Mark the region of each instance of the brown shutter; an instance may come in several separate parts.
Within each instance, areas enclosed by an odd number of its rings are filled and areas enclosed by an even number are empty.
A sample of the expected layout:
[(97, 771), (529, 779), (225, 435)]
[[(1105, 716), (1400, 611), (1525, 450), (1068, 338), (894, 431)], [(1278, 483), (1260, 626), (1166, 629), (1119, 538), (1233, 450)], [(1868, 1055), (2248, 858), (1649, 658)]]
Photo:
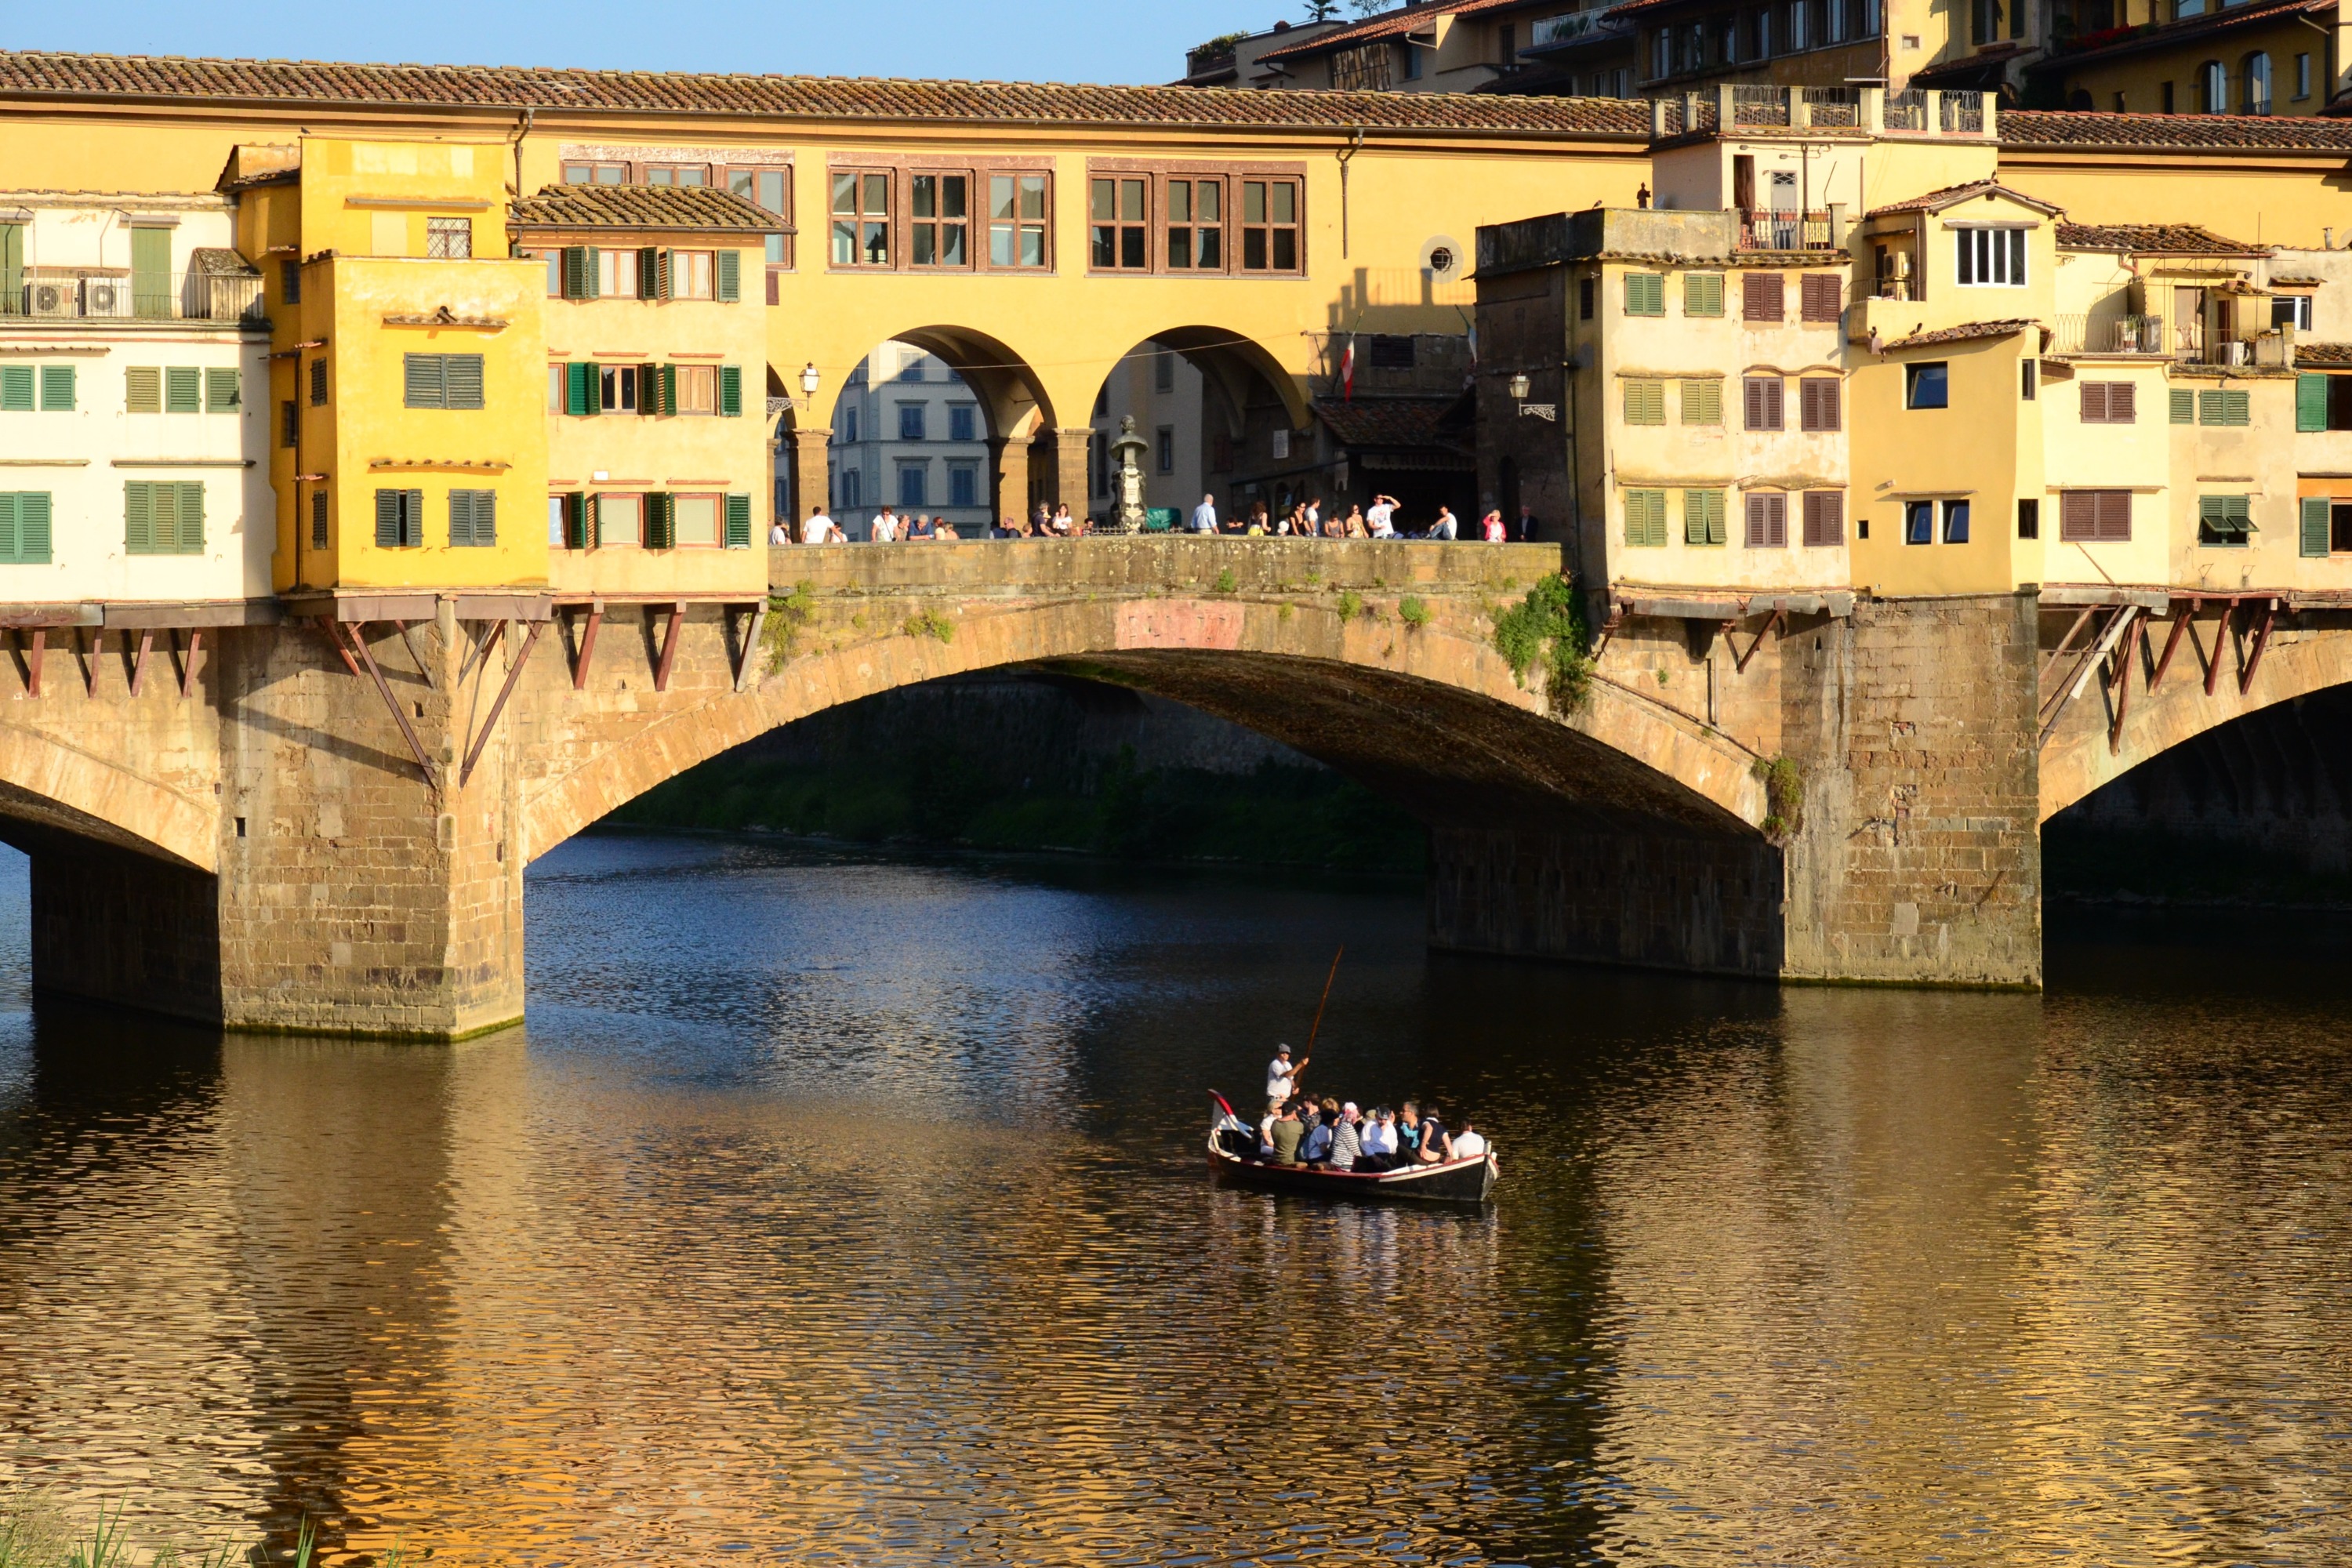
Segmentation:
[(2107, 418), (2107, 384), (2086, 380), (2080, 384), (2080, 418), (2082, 423), (2105, 423)]
[(2093, 538), (2095, 517), (2095, 503), (2090, 492), (2070, 490), (2063, 493), (2061, 499), (2061, 542), (2074, 542)]
[(2129, 382), (2107, 384), (2107, 416), (2110, 423), (2136, 423), (2136, 384)]
[(1743, 319), (1748, 321), (1779, 323), (1785, 320), (1785, 311), (1782, 274), (1771, 272), (1757, 272), (1747, 275), (1743, 286)]
[(2097, 505), (2096, 538), (2107, 542), (2127, 542), (2130, 537), (2130, 513), (2131, 493), (2127, 490), (2105, 490), (2096, 492)]
[(1838, 491), (1808, 491), (1803, 498), (1803, 543), (1809, 547), (1832, 547), (1843, 544), (1843, 493)]
[(1749, 548), (1786, 548), (1786, 495), (1780, 492), (1749, 492), (1746, 499), (1745, 544)]
[(1743, 381), (1744, 404), (1743, 425), (1746, 429), (1756, 430), (1763, 428), (1762, 418), (1761, 383), (1759, 378), (1749, 377)]
[(1842, 292), (1838, 277), (1828, 274), (1805, 274), (1801, 281), (1801, 320), (1810, 323), (1834, 323), (1840, 319)]

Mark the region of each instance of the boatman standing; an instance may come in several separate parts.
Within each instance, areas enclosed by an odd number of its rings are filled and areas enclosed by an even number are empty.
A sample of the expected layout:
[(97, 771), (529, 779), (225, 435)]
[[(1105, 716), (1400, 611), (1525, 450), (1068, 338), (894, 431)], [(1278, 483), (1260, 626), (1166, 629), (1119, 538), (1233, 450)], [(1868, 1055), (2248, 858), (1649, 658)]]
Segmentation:
[(1279, 1046), (1276, 1056), (1268, 1066), (1266, 1089), (1270, 1112), (1277, 1113), (1293, 1094), (1296, 1078), (1302, 1074), (1307, 1062), (1303, 1059), (1295, 1069), (1291, 1063), (1289, 1047), (1286, 1045)]

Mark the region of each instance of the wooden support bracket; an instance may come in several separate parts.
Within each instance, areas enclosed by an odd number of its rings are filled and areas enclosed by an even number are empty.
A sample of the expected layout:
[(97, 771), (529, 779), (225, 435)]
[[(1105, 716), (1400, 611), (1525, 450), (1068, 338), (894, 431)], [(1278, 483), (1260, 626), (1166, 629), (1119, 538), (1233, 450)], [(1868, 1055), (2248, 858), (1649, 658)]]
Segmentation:
[(144, 674), (148, 665), (154, 637), (154, 628), (141, 628), (129, 686), (129, 695), (135, 699), (142, 693)]
[(2101, 636), (2089, 648), (2077, 671), (2062, 689), (2038, 735), (2036, 751), (2046, 746), (2067, 708), (2084, 689), (2100, 660), (2104, 659), (2141, 615), (2137, 606), (2123, 606), (2111, 617)]
[(330, 616), (321, 616), (316, 618), (317, 624), (327, 637), (347, 670), (356, 679), (361, 672), (349, 649), (344, 643), (338, 628), (338, 624)]
[(1735, 655), (1735, 673), (1743, 673), (1748, 665), (1766, 639), (1777, 629), (1785, 625), (1786, 612), (1785, 604), (1776, 604), (1773, 613), (1758, 633), (1745, 656), (1738, 653), (1728, 625), (1726, 628), (1726, 640)]
[(589, 607), (573, 658), (572, 673), (575, 690), (583, 689), (589, 674), (594, 647), (604, 615), (604, 607), (600, 600)]
[(26, 657), (26, 696), (37, 699), (42, 695), (43, 665), (47, 627), (37, 626), (30, 629), (30, 639)]
[(744, 690), (754, 670), (765, 621), (769, 613), (769, 602), (763, 598), (752, 606), (743, 635), (741, 647), (735, 661), (733, 689), (738, 692)]
[(2251, 656), (2241, 674), (2239, 684), (2242, 697), (2248, 692), (2261, 663), (2278, 613), (2279, 601), (2273, 597), (2266, 604), (2256, 635)]
[(469, 638), (469, 649), (461, 665), (458, 680), (461, 685), (471, 673), (476, 665), (488, 658), (506, 632), (508, 622), (502, 618), (489, 623), (489, 629), (478, 637)]
[(664, 630), (659, 647), (655, 672), (655, 690), (666, 693), (678, 649), (680, 627), (686, 608), (684, 602), (674, 602), (667, 610)]
[(2215, 644), (2207, 660), (2204, 682), (2204, 694), (2209, 697), (2216, 695), (2221, 654), (2233, 631), (2237, 600), (2231, 598), (2222, 601), (2223, 613), (2217, 628)]
[(2147, 684), (2149, 696), (2154, 695), (2169, 666), (2190, 620), (2201, 605), (2201, 599), (2192, 597), (2180, 608), (2175, 612), (2161, 656)]
[(2109, 733), (2110, 754), (2118, 751), (2121, 731), (2127, 713), (2132, 674), (2138, 661), (2139, 650), (2145, 637), (2147, 616), (2136, 616), (2120, 644), (2113, 692), (2114, 701)]
[[(194, 680), (203, 658), (203, 645), (204, 628), (191, 628), (189, 646), (180, 664), (180, 692), (184, 699), (191, 695)], [(173, 651), (177, 657), (176, 634), (173, 634)]]
[(81, 667), (87, 696), (94, 698), (100, 666), (102, 662), (105, 632), (102, 627), (93, 628), (92, 642), (87, 657), (82, 652), (79, 627), (74, 634), (76, 658)]
[(506, 679), (485, 722), (471, 742), (462, 766), (458, 782), (460, 789), (467, 784), (526, 665), (546, 623), (535, 621), (530, 624)]

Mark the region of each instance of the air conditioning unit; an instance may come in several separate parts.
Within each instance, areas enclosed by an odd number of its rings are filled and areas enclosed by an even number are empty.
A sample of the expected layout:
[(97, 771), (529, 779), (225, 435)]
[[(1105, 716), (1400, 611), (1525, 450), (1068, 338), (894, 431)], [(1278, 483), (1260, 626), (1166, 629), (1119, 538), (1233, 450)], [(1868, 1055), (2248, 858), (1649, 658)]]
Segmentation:
[(93, 317), (128, 316), (132, 313), (129, 283), (123, 279), (108, 278), (90, 278), (83, 281), (83, 306), (87, 314)]
[(1908, 279), (1912, 274), (1912, 257), (1907, 249), (1897, 249), (1891, 252), (1889, 257), (1891, 276), (1899, 279)]
[(48, 269), (28, 268), (26, 274), (26, 313), (35, 317), (63, 318), (79, 317), (81, 313), (79, 278), (72, 273)]

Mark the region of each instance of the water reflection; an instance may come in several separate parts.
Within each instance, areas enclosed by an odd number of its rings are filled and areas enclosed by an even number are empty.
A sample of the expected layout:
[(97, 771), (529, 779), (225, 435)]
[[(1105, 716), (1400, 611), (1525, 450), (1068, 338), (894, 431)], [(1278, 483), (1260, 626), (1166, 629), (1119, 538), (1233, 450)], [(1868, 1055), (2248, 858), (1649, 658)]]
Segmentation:
[[(2050, 998), (1769, 988), (1425, 956), (1416, 897), (1386, 889), (823, 857), (723, 841), (587, 838), (533, 873), (530, 1029), (450, 1049), (229, 1038), (46, 1004), (0, 1017), (0, 1476), (131, 1502), (156, 1525), (284, 1535), (307, 1513), (346, 1561), (404, 1542), (461, 1564), (755, 1557), (797, 1563), (1640, 1563), (2339, 1562), (2347, 1554), (2352, 1279), (2345, 1242), (2352, 1087), (2337, 969), (2264, 945), (2248, 965), (2151, 934), (2057, 952)], [(1272, 1038), (1302, 1037), (1333, 942), (1350, 950), (1311, 1078), (1365, 1101), (1418, 1095), (1478, 1111), (1505, 1152), (1503, 1200), (1485, 1214), (1328, 1205), (1207, 1187), (1197, 1147), (1204, 1087), (1252, 1089)]]

